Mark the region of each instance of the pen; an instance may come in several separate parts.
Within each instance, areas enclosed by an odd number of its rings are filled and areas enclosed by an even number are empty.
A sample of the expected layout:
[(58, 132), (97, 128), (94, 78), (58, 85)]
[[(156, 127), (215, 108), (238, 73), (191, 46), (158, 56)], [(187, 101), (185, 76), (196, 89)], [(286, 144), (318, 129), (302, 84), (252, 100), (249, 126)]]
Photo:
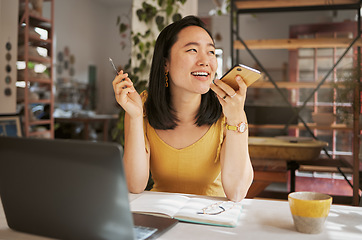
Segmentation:
[[(112, 59), (109, 57), (109, 61), (110, 61), (117, 75), (119, 74), (119, 73), (116, 68), (114, 64)], [(126, 79), (124, 78), (121, 80), (123, 81)], [(124, 90), (126, 87), (123, 87)]]
[(109, 60), (113, 67), (117, 75), (119, 74), (119, 73), (116, 68), (114, 64), (112, 59), (109, 57)]

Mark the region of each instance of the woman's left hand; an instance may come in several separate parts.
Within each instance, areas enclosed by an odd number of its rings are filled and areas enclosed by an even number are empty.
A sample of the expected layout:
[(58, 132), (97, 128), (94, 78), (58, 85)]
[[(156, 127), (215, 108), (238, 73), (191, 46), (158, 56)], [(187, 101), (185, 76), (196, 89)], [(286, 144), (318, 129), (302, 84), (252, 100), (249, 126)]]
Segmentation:
[(220, 103), (222, 106), (224, 114), (229, 124), (237, 124), (245, 120), (245, 115), (244, 108), (246, 96), (247, 87), (241, 76), (237, 75), (235, 79), (239, 86), (239, 89), (236, 91), (231, 87), (229, 85), (218, 79), (215, 79), (211, 85), (211, 89), (216, 93)]

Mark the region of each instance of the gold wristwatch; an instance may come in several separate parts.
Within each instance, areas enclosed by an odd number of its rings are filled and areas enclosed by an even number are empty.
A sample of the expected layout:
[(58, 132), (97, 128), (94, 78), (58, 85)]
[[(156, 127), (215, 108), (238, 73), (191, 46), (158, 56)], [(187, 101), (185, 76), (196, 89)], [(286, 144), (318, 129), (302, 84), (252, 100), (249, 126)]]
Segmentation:
[(249, 125), (245, 122), (242, 122), (240, 123), (236, 126), (228, 125), (226, 122), (226, 129), (229, 130), (235, 131), (240, 133), (244, 133), (247, 129), (247, 125)]

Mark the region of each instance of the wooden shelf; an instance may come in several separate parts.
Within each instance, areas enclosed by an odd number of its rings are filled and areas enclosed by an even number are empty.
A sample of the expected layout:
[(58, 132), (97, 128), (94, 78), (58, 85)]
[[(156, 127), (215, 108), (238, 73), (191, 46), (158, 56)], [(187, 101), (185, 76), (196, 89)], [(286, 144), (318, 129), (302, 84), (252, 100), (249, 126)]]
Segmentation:
[[(28, 56), (28, 61), (32, 61), (38, 63), (49, 64), (51, 63), (51, 59), (50, 58), (40, 57)], [(25, 56), (18, 56), (18, 60), (21, 61), (26, 61), (27, 59), (26, 60)]]
[[(276, 85), (280, 88), (291, 89), (310, 88), (314, 89), (317, 87), (318, 83), (316, 82), (286, 82), (282, 81), (284, 82), (276, 82)], [(275, 88), (275, 86), (269, 81), (259, 81), (254, 83), (249, 87), (252, 88)], [(326, 83), (322, 85), (321, 84), (321, 88), (333, 88), (332, 84), (330, 83)]]
[[(353, 40), (349, 38), (319, 38), (315, 39), (274, 39), (252, 40), (246, 40), (245, 42), (249, 49), (290, 49), (311, 48), (332, 48), (336, 47), (345, 48), (349, 46)], [(240, 41), (236, 40), (234, 43), (234, 49), (245, 49), (244, 45)], [(362, 39), (358, 39), (354, 45), (355, 46), (362, 46)]]
[(49, 99), (42, 99), (38, 100), (29, 100), (29, 102), (27, 103), (32, 104), (50, 104), (53, 102)]
[[(17, 0), (24, 4), (26, 9), (21, 14), (18, 27), (19, 31), (18, 38), (22, 40), (18, 42), (25, 46), (43, 47), (47, 49), (47, 57), (37, 56), (30, 56), (29, 49), (25, 47), (24, 53), (18, 56), (18, 61), (26, 61), (24, 75), (16, 81), (24, 81), (26, 86), (23, 98), (25, 99), (18, 104), (22, 104), (24, 108), (24, 133), (25, 137), (41, 137), (54, 138), (54, 120), (52, 116), (48, 119), (43, 120), (37, 119), (33, 119), (36, 117), (31, 115), (32, 109), (32, 105), (49, 105), (50, 116), (54, 110), (54, 97), (52, 89), (53, 87), (53, 40), (52, 42), (54, 31), (53, 32), (54, 10), (54, 0), (45, 0), (50, 8), (50, 19), (46, 18), (34, 13), (30, 13), (29, 0)], [(44, 64), (49, 70), (49, 77), (45, 76), (40, 78), (34, 77), (29, 74), (29, 66), (27, 63), (31, 61), (37, 64)], [(33, 100), (31, 97), (29, 88), (32, 83), (41, 83), (38, 85), (46, 86), (45, 90), (41, 90), (50, 94), (49, 99), (43, 99)], [(36, 27), (43, 29), (47, 31), (47, 39), (41, 39), (36, 33), (35, 35), (32, 29)], [(31, 128), (38, 125), (49, 125), (49, 131), (41, 131), (36, 128)]]
[(52, 134), (52, 131), (35, 131), (33, 132), (29, 132), (29, 135), (27, 136), (32, 137), (39, 137), (43, 135)]
[[(353, 10), (358, 13), (360, 10), (361, 0), (335, 0), (331, 1), (319, 0), (306, 0), (302, 1), (298, 0), (232, 0), (231, 3), (233, 8), (230, 15), (231, 31), (231, 39), (235, 40), (239, 33), (239, 28), (238, 24), (234, 24), (234, 20), (237, 19), (237, 15), (242, 14), (268, 13), (292, 12), (299, 11), (349, 10)], [(250, 49), (263, 49), (267, 50), (280, 49), (288, 50), (324, 48), (346, 48), (350, 46), (353, 41), (355, 41), (353, 47), (362, 47), (362, 39), (340, 38), (329, 38), (299, 39), (295, 38), (293, 39), (273, 39), (251, 40), (244, 40), (246, 45)], [(348, 131), (353, 133), (353, 139), (349, 142), (352, 146), (353, 162), (353, 205), (358, 205), (360, 192), (359, 187), (359, 169), (360, 161), (358, 157), (359, 149), (359, 142), (358, 137), (362, 131), (358, 126), (358, 121), (354, 121), (354, 126), (347, 126), (344, 124), (333, 124), (330, 126), (318, 126), (314, 123), (308, 123), (307, 126), (313, 130), (325, 130), (337, 131)], [(289, 83), (280, 82), (276, 83), (278, 87), (290, 89), (307, 88), (313, 88), (317, 87), (317, 83), (297, 83), (293, 82)], [(257, 125), (249, 124), (251, 130), (260, 128), (271, 129), (284, 129), (286, 125)], [(234, 65), (234, 50), (237, 49), (241, 50), (245, 49), (244, 45), (239, 41), (234, 41), (232, 45), (232, 62)], [(270, 88), (275, 87), (269, 82), (256, 82), (250, 87), (255, 88)], [(355, 102), (358, 102), (359, 107), (354, 108), (354, 115), (355, 119), (359, 119), (360, 104), (359, 99), (355, 98)], [(289, 129), (303, 130), (305, 128), (303, 124), (293, 125), (288, 126)], [(333, 87), (326, 83), (320, 86), (323, 88)], [(356, 23), (356, 27), (357, 37), (360, 33), (360, 28), (359, 30)], [(335, 140), (333, 140), (332, 148), (336, 149), (334, 145)], [(294, 55), (296, 51), (289, 51)], [(355, 95), (359, 97), (360, 93)], [(342, 29), (338, 31), (342, 32)]]
[[(30, 41), (32, 46), (46, 48), (49, 52), (51, 47), (52, 41), (51, 39), (42, 39), (37, 36), (33, 35), (29, 35), (29, 43)], [(19, 39), (24, 39), (25, 37), (23, 33), (19, 34)], [(23, 44), (22, 42), (21, 44)]]
[[(353, 129), (353, 127), (352, 126), (348, 126), (345, 124), (333, 124), (329, 126), (325, 125), (317, 125), (314, 123), (307, 123), (307, 126), (312, 130), (316, 129), (319, 130), (344, 130), (349, 131)], [(282, 124), (265, 124), (263, 125), (249, 124), (249, 128), (252, 129), (284, 129), (286, 125)], [(302, 123), (301, 123), (297, 125), (289, 125), (288, 129), (297, 129), (304, 130), (306, 129)]]
[(335, 0), (331, 1), (319, 0), (302, 0), (304, 1), (296, 0), (240, 0), (235, 2), (235, 4), (238, 9), (247, 10), (257, 9), (278, 8), (285, 8), (318, 7), (322, 6), (329, 7), (338, 6), (340, 7), (345, 6), (345, 7), (358, 5), (360, 1), (358, 0)]
[[(47, 84), (51, 84), (52, 80), (49, 78), (30, 78), (29, 76), (28, 82), (34, 82)], [(20, 81), (26, 82), (25, 81), (24, 79), (17, 79), (18, 83)]]
[(49, 125), (51, 124), (51, 120), (35, 120), (37, 121), (33, 121), (29, 122), (29, 125), (33, 126), (36, 125)]
[(31, 41), (33, 46), (41, 47), (46, 48), (49, 50), (50, 46), (51, 46), (52, 40), (50, 39), (41, 39), (30, 35), (29, 38), (30, 42)]
[[(48, 31), (50, 31), (52, 30), (51, 19), (45, 18), (44, 17), (29, 13), (28, 18), (29, 16), (29, 19), (30, 25), (34, 27), (38, 27), (44, 29)], [(20, 20), (20, 24), (25, 23), (25, 19), (26, 19), (25, 13), (24, 13)]]
[(30, 13), (29, 16), (31, 23), (35, 23), (30, 25), (34, 26), (39, 27), (46, 25), (49, 25), (49, 29), (51, 26), (51, 19), (46, 18), (41, 16), (35, 15)]
[[(353, 130), (353, 128), (352, 126), (348, 126), (345, 124), (333, 124), (329, 126), (327, 125), (318, 125), (315, 123), (308, 123), (307, 126), (312, 130), (316, 129), (319, 130), (344, 130), (349, 131)], [(298, 123), (298, 128), (302, 130), (306, 129), (302, 123), (300, 123), (299, 125)]]
[(347, 160), (343, 158), (334, 159), (320, 158), (315, 160), (309, 161), (305, 161), (300, 163), (299, 171), (307, 171), (328, 172), (339, 172), (337, 168), (339, 167), (343, 172), (348, 173), (353, 173), (353, 165)]
[(42, 83), (49, 84), (53, 81), (51, 79), (47, 78), (29, 78), (28, 80), (29, 82), (33, 82)]

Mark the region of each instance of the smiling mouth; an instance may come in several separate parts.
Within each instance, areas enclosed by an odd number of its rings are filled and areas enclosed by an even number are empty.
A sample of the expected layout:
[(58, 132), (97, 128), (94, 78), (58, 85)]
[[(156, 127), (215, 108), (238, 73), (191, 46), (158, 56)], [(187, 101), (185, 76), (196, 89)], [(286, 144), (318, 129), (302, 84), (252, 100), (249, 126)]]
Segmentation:
[(206, 77), (210, 75), (209, 74), (208, 72), (192, 72), (191, 74), (194, 76)]

